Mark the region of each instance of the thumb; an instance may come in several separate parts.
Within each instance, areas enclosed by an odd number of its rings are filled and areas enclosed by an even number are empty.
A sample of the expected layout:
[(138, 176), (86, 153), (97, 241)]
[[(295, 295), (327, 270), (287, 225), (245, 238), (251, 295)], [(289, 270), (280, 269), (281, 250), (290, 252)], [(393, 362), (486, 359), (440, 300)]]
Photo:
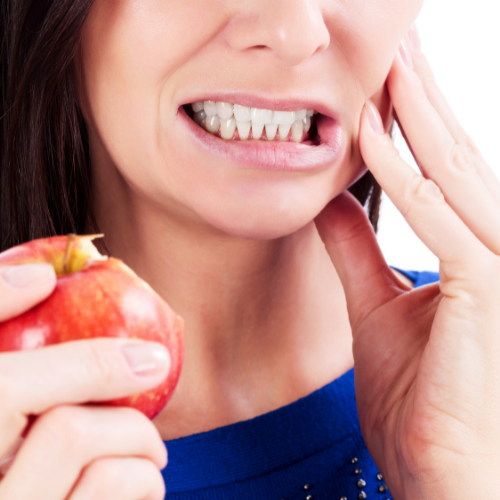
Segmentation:
[(53, 291), (56, 285), (56, 275), (53, 267), (48, 264), (35, 263), (14, 266), (0, 267), (0, 322), (16, 316), (30, 309), (40, 302), (47, 298)]
[(317, 228), (344, 287), (349, 315), (353, 330), (373, 311), (383, 304), (394, 298), (401, 293), (401, 285), (395, 277), (386, 262), (379, 247), (373, 230), (368, 218), (359, 202), (349, 192), (345, 192), (331, 202), (327, 206), (317, 217), (315, 221)]

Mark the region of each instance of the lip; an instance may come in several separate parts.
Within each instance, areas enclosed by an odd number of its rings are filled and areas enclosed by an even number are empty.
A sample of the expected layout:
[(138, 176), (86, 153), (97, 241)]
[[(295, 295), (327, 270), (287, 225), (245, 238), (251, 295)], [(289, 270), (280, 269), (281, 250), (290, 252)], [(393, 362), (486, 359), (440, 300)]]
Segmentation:
[[(345, 140), (340, 123), (335, 118), (335, 113), (320, 103), (308, 102), (301, 100), (283, 100), (272, 102), (270, 100), (233, 93), (224, 93), (224, 95), (205, 95), (203, 99), (195, 98), (179, 106), (177, 116), (180, 126), (185, 128), (188, 135), (194, 143), (208, 154), (233, 162), (244, 168), (302, 172), (328, 169), (342, 157), (345, 150)], [(183, 107), (183, 105), (202, 100), (209, 100), (233, 102), (251, 107), (258, 107), (262, 109), (283, 110), (314, 109), (321, 115), (316, 115), (316, 124), (320, 140), (319, 144), (256, 140), (241, 141), (225, 140), (207, 132), (190, 118)]]
[(291, 97), (282, 99), (268, 98), (261, 95), (255, 95), (234, 91), (226, 91), (222, 92), (211, 92), (201, 95), (199, 94), (185, 95), (182, 100), (186, 101), (178, 104), (179, 107), (193, 103), (210, 100), (236, 103), (243, 106), (280, 111), (291, 111), (303, 109), (314, 109), (319, 113), (330, 118), (338, 121), (338, 117), (336, 112), (321, 101), (308, 99)]

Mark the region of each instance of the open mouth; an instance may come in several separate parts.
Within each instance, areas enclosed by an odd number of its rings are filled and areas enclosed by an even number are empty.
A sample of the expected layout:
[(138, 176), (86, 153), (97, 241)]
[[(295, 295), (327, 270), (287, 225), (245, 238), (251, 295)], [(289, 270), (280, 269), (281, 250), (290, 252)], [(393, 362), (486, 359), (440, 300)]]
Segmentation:
[(207, 132), (227, 141), (265, 141), (292, 142), (313, 145), (319, 144), (319, 139), (316, 124), (317, 111), (310, 109), (302, 109), (290, 111), (276, 111), (244, 106), (234, 103), (208, 100), (185, 105), (184, 109), (189, 117)]

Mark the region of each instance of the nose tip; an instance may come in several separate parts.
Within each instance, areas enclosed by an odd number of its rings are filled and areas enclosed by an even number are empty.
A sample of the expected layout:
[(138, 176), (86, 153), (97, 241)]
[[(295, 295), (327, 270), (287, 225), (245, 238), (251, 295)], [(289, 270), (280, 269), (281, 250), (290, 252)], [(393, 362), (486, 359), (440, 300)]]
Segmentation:
[(293, 28), (288, 26), (282, 26), (276, 30), (274, 34), (270, 34), (269, 44), (269, 48), (275, 53), (285, 66), (297, 66), (309, 58), (316, 53), (325, 49), (329, 44), (329, 33), (323, 23), (324, 33), (318, 33), (318, 27), (310, 24), (297, 23)]
[(297, 66), (315, 54), (327, 48), (330, 43), (330, 35), (319, 8), (312, 0), (267, 0), (264, 5), (259, 2), (260, 8), (254, 7), (253, 11), (237, 17), (232, 24), (228, 39), (230, 45), (235, 49), (240, 51), (257, 50), (265, 50), (279, 60), (282, 65), (291, 67)]

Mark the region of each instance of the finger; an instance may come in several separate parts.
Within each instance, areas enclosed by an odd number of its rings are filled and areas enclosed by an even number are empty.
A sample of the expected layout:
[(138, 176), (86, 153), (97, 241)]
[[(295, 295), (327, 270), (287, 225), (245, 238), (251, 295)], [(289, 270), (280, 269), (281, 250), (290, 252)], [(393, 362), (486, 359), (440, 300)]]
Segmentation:
[(384, 303), (392, 299), (402, 291), (401, 285), (396, 279), (384, 259), (375, 237), (372, 227), (362, 207), (352, 195), (346, 192), (335, 199), (323, 210), (315, 220), (316, 226), (344, 287), (350, 319), (353, 330), (375, 309)]
[(431, 180), (427, 180), (418, 174), (401, 159), (389, 135), (384, 133), (380, 115), (372, 103), (368, 102), (362, 114), (360, 136), (360, 149), (366, 164), (386, 193), (417, 235), (439, 259), (447, 275), (458, 277), (457, 270), (464, 270), (469, 277), (493, 260), (493, 255), (476, 237), (446, 202), (437, 185)]
[(438, 86), (429, 63), (427, 59), (420, 49), (420, 43), (415, 26), (410, 32), (410, 38), (414, 42), (409, 44), (414, 70), (421, 80), (426, 96), (443, 121), (446, 127), (449, 131), (456, 142), (468, 150), (473, 157), (476, 168), (479, 175), (487, 188), (498, 203), (500, 203), (500, 183), (493, 171), (486, 163), (475, 145), (458, 121), (448, 102)]
[(139, 411), (128, 408), (107, 408), (68, 406), (61, 406), (42, 415), (34, 424), (18, 453), (11, 467), (0, 484), (0, 498), (16, 498), (16, 500), (31, 500), (36, 497), (46, 500), (65, 500), (85, 467), (103, 457), (137, 457), (149, 460), (159, 469), (166, 466), (166, 449), (154, 425)]
[(158, 343), (134, 341), (122, 339), (103, 338), (70, 342), (31, 351), (0, 353), (0, 390), (2, 411), (0, 413), (0, 457), (9, 449), (25, 427), (28, 415), (38, 415), (51, 408), (63, 404), (75, 404), (89, 402), (107, 401), (143, 392), (159, 385), (167, 376), (170, 366), (170, 356), (165, 347)]
[(433, 180), (439, 185), (447, 202), (477, 237), (495, 253), (500, 254), (500, 207), (478, 173), (474, 158), (467, 147), (457, 144), (439, 114), (428, 99), (421, 81), (416, 73), (405, 63), (401, 53), (410, 61), (410, 56), (405, 41), (401, 47), (388, 78), (387, 84), (396, 113), (424, 176)]
[(95, 461), (86, 468), (68, 500), (105, 500), (109, 499), (132, 500), (163, 500), (165, 496), (165, 487), (163, 479), (158, 469), (151, 461), (134, 458), (109, 458)]
[(55, 272), (52, 266), (47, 264), (27, 264), (16, 266), (0, 267), (0, 322), (11, 318), (21, 314), (45, 299), (52, 293), (56, 285), (56, 277)]

